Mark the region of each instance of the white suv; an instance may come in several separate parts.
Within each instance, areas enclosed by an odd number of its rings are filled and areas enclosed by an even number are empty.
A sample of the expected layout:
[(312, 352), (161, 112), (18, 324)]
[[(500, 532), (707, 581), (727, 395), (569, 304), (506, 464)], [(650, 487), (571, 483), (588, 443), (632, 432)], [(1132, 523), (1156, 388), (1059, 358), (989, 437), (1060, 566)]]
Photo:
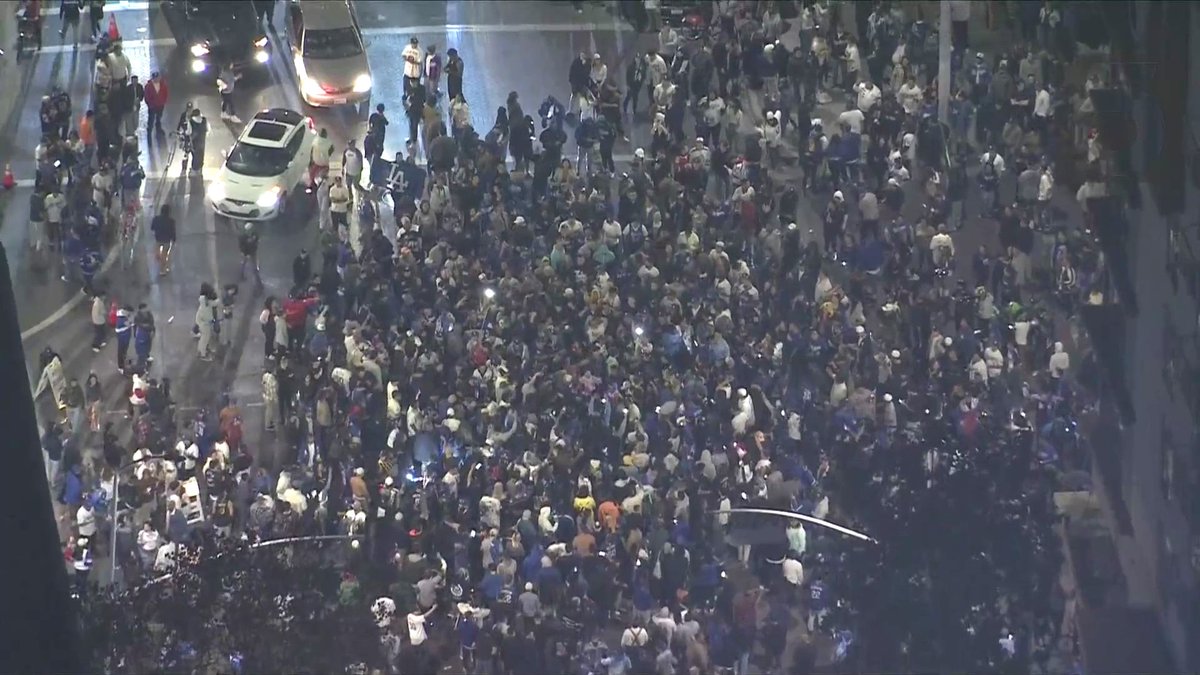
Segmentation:
[(207, 190), (208, 200), (216, 212), (230, 218), (247, 221), (269, 220), (281, 216), (293, 189), (304, 181), (307, 175), (312, 144), (317, 135), (312, 119), (292, 110), (275, 108), (258, 112), (245, 128), (226, 156), (223, 165)]

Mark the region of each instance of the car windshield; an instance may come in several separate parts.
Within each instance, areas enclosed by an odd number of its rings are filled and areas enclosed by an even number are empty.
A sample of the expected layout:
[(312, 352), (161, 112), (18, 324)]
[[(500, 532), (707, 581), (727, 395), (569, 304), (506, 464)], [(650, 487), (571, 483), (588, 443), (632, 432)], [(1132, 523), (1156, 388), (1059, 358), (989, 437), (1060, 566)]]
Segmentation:
[(362, 54), (360, 42), (355, 30), (351, 27), (322, 30), (308, 30), (304, 32), (303, 51), (303, 57), (321, 59), (335, 59), (351, 57)]
[(291, 160), (291, 156), (286, 147), (267, 147), (242, 143), (237, 143), (227, 157), (226, 166), (231, 172), (242, 175), (254, 177), (268, 177), (278, 175), (284, 172)]

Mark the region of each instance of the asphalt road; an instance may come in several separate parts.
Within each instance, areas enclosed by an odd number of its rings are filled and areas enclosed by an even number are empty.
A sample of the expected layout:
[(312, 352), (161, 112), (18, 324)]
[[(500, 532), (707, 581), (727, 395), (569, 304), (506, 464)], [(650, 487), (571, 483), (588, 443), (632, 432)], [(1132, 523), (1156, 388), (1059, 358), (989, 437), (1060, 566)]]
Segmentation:
[[(570, 59), (580, 51), (599, 52), (614, 65), (636, 45), (637, 36), (614, 20), (602, 7), (588, 4), (580, 14), (569, 2), (361, 2), (356, 3), (375, 84), (370, 106), (317, 109), (302, 105), (289, 59), (273, 58), (264, 72), (239, 81), (234, 100), (244, 120), (263, 107), (286, 107), (309, 113), (341, 151), (348, 139), (363, 137), (367, 111), (383, 102), (394, 122), (384, 152), (391, 154), (403, 148), (402, 81), (398, 55), (412, 35), (442, 52), (454, 45), (466, 63), (465, 89), (476, 127), (487, 130), (510, 91), (519, 91), (527, 108), (533, 108), (551, 92), (565, 101), (569, 90), (565, 76)], [(275, 468), (274, 438), (261, 434), (260, 372), (263, 343), (256, 316), (266, 296), (285, 294), (290, 283), (290, 263), (301, 248), (315, 249), (316, 223), (310, 206), (300, 206), (286, 222), (260, 226), (263, 288), (241, 283), (228, 348), (216, 362), (199, 361), (190, 334), (200, 283), (237, 283), (240, 264), (234, 224), (213, 214), (203, 201), (204, 180), (182, 177), (179, 157), (168, 165), (170, 143), (143, 139), (143, 165), (148, 173), (143, 199), (148, 211), (169, 203), (179, 223), (180, 234), (170, 275), (159, 277), (148, 234), (130, 268), (114, 265), (102, 275), (103, 284), (120, 302), (147, 302), (157, 320), (153, 376), (171, 378), (182, 420), (201, 408), (215, 405), (223, 392), (235, 397), (246, 412), (247, 439), (262, 464)], [(10, 158), (19, 186), (4, 197), (1, 239), (9, 252), (31, 381), (38, 352), (49, 345), (61, 354), (68, 374), (83, 379), (94, 370), (105, 384), (107, 417), (123, 420), (125, 380), (116, 372), (115, 341), (98, 354), (91, 353), (88, 303), (78, 300), (77, 289), (60, 281), (58, 261), (29, 251), (27, 220), (33, 150), (40, 135), (37, 112), (41, 96), (57, 85), (72, 94), (76, 119), (89, 107), (94, 49), (87, 42), (76, 47), (59, 39), (56, 17), (47, 21), (44, 51), (26, 62), (20, 105), (0, 139), (0, 153)], [(163, 72), (171, 91), (165, 119), (170, 126), (187, 100), (199, 106), (211, 123), (204, 174), (214, 174), (241, 127), (221, 122), (215, 88), (191, 74), (186, 46), (178, 47), (158, 2), (110, 3), (136, 74), (145, 80), (152, 70)], [(276, 55), (289, 50), (282, 30), (266, 32)], [(276, 8), (276, 27), (282, 27), (283, 5)]]

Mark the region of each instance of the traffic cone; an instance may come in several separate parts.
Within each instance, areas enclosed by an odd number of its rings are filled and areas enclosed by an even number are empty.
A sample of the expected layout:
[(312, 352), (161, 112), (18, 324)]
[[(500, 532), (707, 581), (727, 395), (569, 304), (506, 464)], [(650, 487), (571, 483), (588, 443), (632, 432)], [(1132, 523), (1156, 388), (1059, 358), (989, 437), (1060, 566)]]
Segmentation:
[(115, 18), (115, 15), (110, 15), (110, 19), (107, 30), (107, 34), (111, 42), (119, 41), (121, 37)]
[(10, 190), (15, 187), (16, 181), (13, 173), (11, 169), (11, 164), (7, 164), (6, 163), (2, 181), (2, 185), (5, 190)]

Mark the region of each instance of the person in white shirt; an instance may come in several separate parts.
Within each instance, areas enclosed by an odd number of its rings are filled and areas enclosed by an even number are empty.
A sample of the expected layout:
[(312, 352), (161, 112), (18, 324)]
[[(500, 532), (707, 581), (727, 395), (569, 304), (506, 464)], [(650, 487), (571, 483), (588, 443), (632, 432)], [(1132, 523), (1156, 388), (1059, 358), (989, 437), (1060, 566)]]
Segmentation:
[(883, 92), (872, 82), (868, 80), (860, 82), (855, 85), (855, 91), (857, 94), (857, 106), (858, 110), (865, 114), (869, 112), (880, 100)]
[(922, 90), (917, 84), (914, 78), (910, 77), (900, 88), (897, 92), (897, 99), (907, 115), (911, 116), (916, 114), (920, 106), (922, 95)]
[(1052, 108), (1051, 86), (1044, 82), (1037, 92), (1034, 99), (1033, 112), (1030, 123), (1030, 128), (1038, 134), (1042, 147), (1046, 147), (1049, 128), (1049, 120), (1053, 113)]
[(77, 511), (76, 516), (76, 523), (78, 531), (80, 537), (86, 537), (90, 538), (95, 537), (97, 529), (96, 518), (95, 512), (88, 502), (84, 502)]
[(350, 139), (343, 154), (342, 170), (346, 185), (352, 190), (356, 192), (362, 190), (361, 183), (361, 179), (364, 166), (364, 157), (362, 152), (356, 145), (355, 139)]
[(1070, 366), (1069, 354), (1065, 351), (1063, 343), (1060, 341), (1054, 343), (1054, 351), (1049, 360), (1049, 368), (1050, 374), (1053, 379), (1060, 379)]
[(419, 41), (416, 37), (412, 37), (408, 46), (405, 47), (402, 53), (402, 58), (404, 62), (404, 94), (407, 98), (409, 94), (420, 82), (423, 66), (423, 55), (420, 48)]
[(623, 631), (621, 639), (621, 646), (625, 648), (645, 646), (649, 640), (649, 636), (648, 632), (643, 626), (637, 625), (631, 625)]
[(849, 108), (838, 115), (838, 121), (839, 125), (844, 125), (857, 134), (861, 134), (863, 125), (865, 118), (864, 111), (860, 108)]
[(938, 232), (930, 240), (930, 249), (935, 266), (940, 267), (948, 266), (952, 262), (955, 251), (954, 244), (951, 236), (949, 235), (945, 223), (938, 226)]
[(989, 344), (984, 350), (984, 359), (987, 365), (989, 378), (995, 378), (1001, 376), (1005, 369), (1005, 355), (997, 344)]
[(321, 128), (310, 149), (309, 189), (310, 193), (318, 184), (318, 179), (327, 177), (330, 163), (334, 149), (333, 143), (329, 140), (327, 129)]
[(157, 558), (157, 552), (161, 542), (160, 534), (153, 527), (150, 521), (146, 521), (143, 525), (143, 529), (138, 533), (137, 540), (140, 561), (144, 569), (148, 569), (152, 568)]
[(851, 36), (848, 40), (845, 50), (844, 58), (846, 77), (846, 82), (851, 83), (857, 82), (861, 68), (860, 54), (855, 40)]
[(804, 569), (802, 563), (794, 557), (787, 557), (782, 564), (782, 573), (786, 581), (795, 586), (799, 586), (803, 584), (804, 578)]
[(423, 644), (428, 638), (425, 627), (427, 617), (436, 609), (436, 605), (423, 612), (413, 611), (407, 615), (406, 620), (411, 646), (417, 646)]
[(349, 189), (345, 186), (341, 175), (336, 175), (329, 191), (329, 199), (332, 224), (339, 229), (348, 227), (348, 213), (351, 202), (351, 194)]

